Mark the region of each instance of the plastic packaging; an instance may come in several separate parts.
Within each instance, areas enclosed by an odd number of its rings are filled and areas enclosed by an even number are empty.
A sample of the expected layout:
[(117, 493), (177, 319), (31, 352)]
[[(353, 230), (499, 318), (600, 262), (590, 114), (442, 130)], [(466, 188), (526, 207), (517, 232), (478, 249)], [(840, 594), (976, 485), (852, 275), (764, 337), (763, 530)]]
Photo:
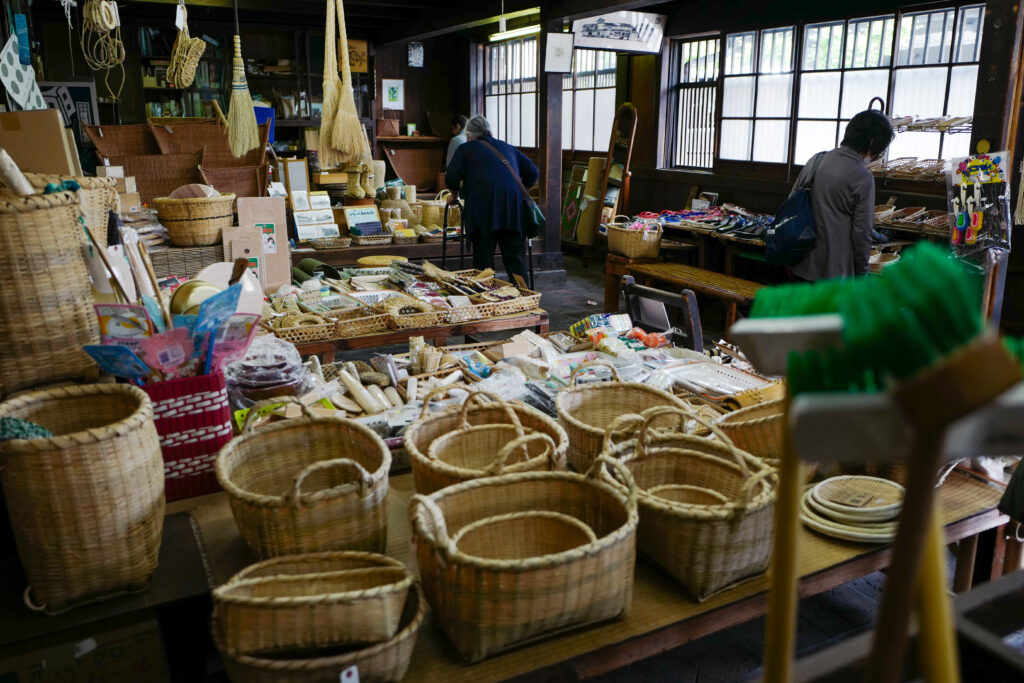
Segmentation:
[(516, 399), (528, 392), (526, 377), (519, 369), (503, 363), (497, 366), (491, 376), (474, 385), (472, 389), (492, 393), (505, 400), (511, 400)]
[(273, 336), (266, 335), (255, 338), (243, 359), (229, 365), (225, 370), (229, 397), (237, 407), (248, 407), (261, 400), (281, 396), (298, 396), (306, 393), (313, 388), (312, 376), (303, 363), (296, 347), (291, 343)]

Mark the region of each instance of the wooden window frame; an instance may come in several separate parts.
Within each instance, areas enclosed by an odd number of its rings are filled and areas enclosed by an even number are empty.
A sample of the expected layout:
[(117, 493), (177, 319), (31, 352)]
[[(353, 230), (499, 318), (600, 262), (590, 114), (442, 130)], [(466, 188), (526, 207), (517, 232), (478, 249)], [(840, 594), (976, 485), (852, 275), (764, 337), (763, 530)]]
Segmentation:
[[(540, 80), (543, 74), (540, 59), (540, 41), (538, 35), (529, 35), (490, 43), (483, 46), (482, 55), (482, 70), (483, 80), (480, 95), (482, 110), (494, 128), (493, 135), (521, 150), (536, 150), (541, 136), (539, 110), (541, 105), (540, 90)], [(532, 145), (523, 145), (524, 118), (523, 114), (522, 95), (531, 93), (535, 95), (534, 117), (534, 140)], [(493, 72), (492, 55), (495, 48), (503, 49), (506, 59), (514, 44), (519, 46), (519, 72), (517, 78), (514, 65), (506, 64), (500, 68), (501, 73), (497, 79), (492, 78)], [(519, 95), (519, 129), (518, 141), (514, 144), (509, 138), (509, 106), (511, 96)], [(534, 63), (536, 70), (532, 77), (533, 87), (529, 90), (524, 88), (525, 83), (531, 79), (525, 77), (523, 55), (528, 42), (533, 44), (535, 53)], [(502, 130), (497, 130), (496, 121), (487, 111), (487, 100), (492, 97), (501, 97), (504, 102), (505, 116), (500, 122)], [(498, 88), (499, 92), (492, 92), (492, 87)]]
[[(572, 69), (568, 74), (563, 74), (562, 86), (563, 100), (563, 108), (565, 104), (565, 93), (572, 93), (571, 119), (572, 123), (569, 147), (564, 147), (565, 139), (563, 133), (563, 156), (575, 158), (579, 155), (593, 156), (598, 153), (605, 154), (606, 150), (602, 148), (592, 149), (581, 149), (576, 147), (576, 101), (575, 92), (590, 90), (594, 92), (594, 105), (591, 123), (592, 127), (592, 138), (595, 134), (597, 119), (596, 97), (598, 90), (616, 89), (617, 85), (617, 55), (614, 51), (589, 48), (574, 48)], [(594, 84), (590, 87), (577, 87), (576, 57), (579, 52), (610, 53), (616, 56), (612, 63), (611, 74), (612, 82), (610, 86), (606, 85), (598, 87), (598, 78), (602, 72), (597, 69), (597, 57), (595, 57)], [(567, 80), (571, 86), (566, 87)], [(614, 110), (612, 116), (614, 121)]]

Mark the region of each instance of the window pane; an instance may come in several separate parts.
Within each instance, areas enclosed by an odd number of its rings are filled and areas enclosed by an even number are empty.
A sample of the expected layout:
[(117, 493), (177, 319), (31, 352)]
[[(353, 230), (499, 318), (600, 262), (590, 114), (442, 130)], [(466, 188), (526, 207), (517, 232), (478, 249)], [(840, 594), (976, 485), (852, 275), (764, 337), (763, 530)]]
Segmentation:
[(522, 112), (521, 117), (522, 127), (521, 140), (520, 145), (524, 147), (534, 147), (537, 145), (536, 134), (536, 126), (537, 116), (536, 105), (537, 95), (534, 93), (527, 93), (522, 95)]
[(504, 121), (505, 97), (501, 96), (492, 96), (485, 99), (485, 116), (492, 125), (492, 130), (498, 138), (504, 139), (505, 134)]
[(569, 150), (574, 149), (573, 144), (573, 102), (574, 92), (568, 91), (563, 93), (562, 108), (562, 150)]
[(594, 149), (599, 150), (607, 149), (610, 141), (615, 112), (615, 88), (606, 88), (596, 90), (595, 104)]
[(680, 47), (680, 82), (687, 83), (707, 82), (717, 79), (718, 74), (719, 48), (719, 40), (716, 38), (704, 40), (683, 42)]
[(952, 29), (954, 10), (949, 9), (903, 15), (900, 25), (899, 48), (897, 66), (911, 65), (938, 64), (949, 60), (952, 37)]
[(905, 157), (915, 157), (919, 159), (932, 159), (937, 158), (941, 133), (934, 132), (904, 132), (895, 137), (888, 151), (888, 158), (893, 159)]
[(947, 159), (953, 159), (970, 155), (970, 142), (971, 134), (945, 134), (944, 137), (942, 158)]
[(752, 130), (752, 122), (747, 120), (723, 120), (721, 124), (720, 159), (746, 161), (750, 159), (750, 146)]
[(797, 125), (797, 133), (794, 163), (803, 164), (817, 152), (830, 150), (836, 146), (836, 130), (838, 125), (834, 122), (812, 121), (799, 121)]
[(679, 113), (676, 164), (682, 166), (711, 168), (713, 164), (714, 134), (714, 117), (716, 94), (716, 87), (711, 85), (681, 89), (679, 97)]
[(725, 75), (731, 75), (749, 74), (754, 72), (754, 45), (756, 37), (756, 32), (729, 34), (726, 39), (725, 68)]
[(761, 31), (760, 73), (783, 73), (792, 71), (792, 44), (794, 29), (790, 27)]
[(579, 90), (575, 92), (576, 98), (575, 124), (574, 128), (575, 134), (576, 148), (582, 150), (593, 150), (594, 133), (593, 129), (594, 107), (594, 90)]
[(980, 53), (981, 33), (981, 22), (983, 6), (961, 8), (958, 31), (960, 35), (958, 42), (958, 48), (956, 52), (955, 61), (960, 62), (978, 61)]
[(755, 76), (726, 78), (723, 85), (723, 101), (722, 116), (727, 117), (736, 117), (751, 116), (753, 112), (753, 104), (755, 81)]
[(758, 81), (757, 102), (757, 117), (775, 116), (786, 117), (790, 116), (791, 106), (792, 74), (784, 75), (760, 76)]
[(841, 21), (828, 24), (809, 25), (805, 30), (804, 54), (802, 62), (804, 71), (832, 69), (841, 68), (840, 57), (842, 46), (844, 25)]
[(781, 121), (770, 120), (766, 121), (757, 121), (755, 125), (753, 161), (764, 162), (784, 162), (788, 160), (789, 137), (789, 121)]
[(843, 74), (843, 91), (840, 116), (844, 118), (850, 118), (861, 111), (865, 110), (873, 97), (887, 98), (889, 70), (866, 70), (864, 71), (849, 71)]
[(894, 74), (894, 88), (891, 112), (895, 115), (915, 115), (921, 117), (935, 117), (943, 115), (947, 72), (945, 67), (896, 70)]
[(978, 71), (978, 65), (971, 66), (953, 67), (951, 71), (951, 75), (947, 114), (955, 116), (968, 116), (973, 115)]
[(521, 115), (521, 108), (520, 95), (516, 94), (507, 96), (506, 109), (507, 120), (506, 127), (506, 136), (503, 140), (513, 146), (519, 146), (522, 144), (520, 135)]
[(841, 78), (842, 74), (838, 72), (830, 72), (826, 73), (806, 73), (801, 76), (798, 113), (801, 118), (833, 118), (837, 117)]

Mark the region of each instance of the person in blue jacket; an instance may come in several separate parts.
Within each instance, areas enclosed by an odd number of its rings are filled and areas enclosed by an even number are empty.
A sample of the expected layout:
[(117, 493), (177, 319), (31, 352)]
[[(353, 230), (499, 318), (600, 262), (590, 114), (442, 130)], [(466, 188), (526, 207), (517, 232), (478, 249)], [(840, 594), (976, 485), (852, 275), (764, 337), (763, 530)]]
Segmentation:
[[(500, 247), (504, 266), (509, 278), (517, 274), (526, 279), (525, 242), (523, 223), (526, 206), (522, 194), (509, 169), (517, 174), (527, 189), (538, 181), (539, 173), (537, 167), (521, 152), (507, 143), (492, 137), (489, 121), (482, 116), (475, 116), (468, 123), (465, 130), (469, 141), (458, 147), (448, 166), (445, 183), (451, 192), (448, 204), (455, 204), (461, 195), (466, 204), (462, 224), (473, 246), (473, 267), (480, 270), (493, 267), (496, 246)], [(510, 162), (507, 167), (503, 160)]]

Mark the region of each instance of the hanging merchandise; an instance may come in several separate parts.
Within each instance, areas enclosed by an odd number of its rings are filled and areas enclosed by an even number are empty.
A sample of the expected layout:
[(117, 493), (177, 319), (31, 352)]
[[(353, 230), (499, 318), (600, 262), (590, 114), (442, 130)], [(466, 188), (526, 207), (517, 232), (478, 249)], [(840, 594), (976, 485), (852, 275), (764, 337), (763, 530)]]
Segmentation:
[(989, 251), (996, 252), (1008, 251), (1010, 247), (1011, 216), (1009, 200), (1008, 166), (1009, 156), (1007, 152), (989, 153), (951, 160), (947, 181), (949, 210), (953, 217), (953, 225), (950, 235), (950, 240), (954, 253), (961, 258), (977, 256)]
[(193, 83), (196, 69), (206, 47), (206, 43), (203, 39), (190, 37), (187, 24), (187, 11), (184, 0), (179, 0), (175, 23), (178, 29), (177, 37), (173, 48), (169, 67), (167, 73), (167, 81), (173, 86), (181, 88), (189, 87)]
[(259, 135), (251, 96), (247, 85), (244, 63), (241, 53), (240, 35), (237, 0), (235, 0), (234, 7), (235, 21), (234, 52), (231, 95), (228, 116), (228, 141), (232, 155), (237, 158), (259, 146)]
[(338, 111), (339, 98), (342, 85), (337, 69), (332, 66), (337, 64), (336, 43), (333, 39), (335, 28), (335, 0), (328, 0), (325, 32), (324, 67), (322, 86), (323, 90), (320, 133), (319, 138), (321, 142), (318, 151), (319, 164), (322, 169), (337, 167), (341, 161), (341, 156), (332, 144), (334, 128)]
[(349, 59), (348, 43), (343, 4), (342, 0), (336, 0), (337, 19), (341, 57), (342, 86), (340, 90), (339, 101), (330, 144), (340, 156), (342, 163), (358, 164), (363, 162), (369, 151), (365, 149), (366, 141), (364, 131), (355, 103)]
[[(120, 20), (116, 2), (109, 0), (85, 0), (82, 9), (82, 23), (81, 46), (87, 65), (94, 71), (105, 71), (104, 82), (111, 97), (115, 101), (119, 99), (125, 80), (125, 73), (123, 64), (125, 57), (125, 49), (121, 37)], [(121, 74), (121, 81), (115, 93), (109, 82), (110, 71), (119, 66)]]

